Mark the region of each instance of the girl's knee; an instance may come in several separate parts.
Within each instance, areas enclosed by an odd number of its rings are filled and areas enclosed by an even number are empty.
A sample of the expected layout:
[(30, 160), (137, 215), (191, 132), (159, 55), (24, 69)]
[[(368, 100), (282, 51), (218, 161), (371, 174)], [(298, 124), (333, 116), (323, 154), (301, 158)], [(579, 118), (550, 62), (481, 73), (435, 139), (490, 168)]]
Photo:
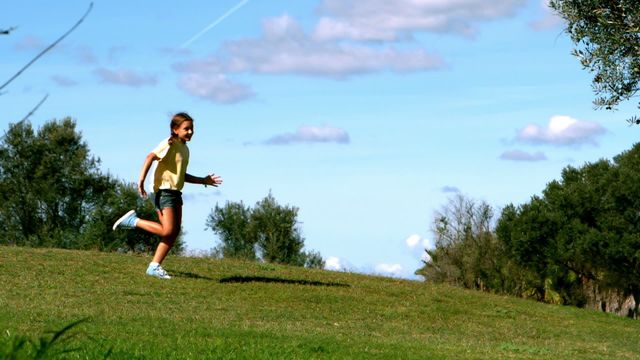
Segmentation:
[(166, 239), (171, 241), (172, 243), (178, 237), (179, 231), (174, 229), (163, 229), (163, 232), (159, 235), (164, 239)]

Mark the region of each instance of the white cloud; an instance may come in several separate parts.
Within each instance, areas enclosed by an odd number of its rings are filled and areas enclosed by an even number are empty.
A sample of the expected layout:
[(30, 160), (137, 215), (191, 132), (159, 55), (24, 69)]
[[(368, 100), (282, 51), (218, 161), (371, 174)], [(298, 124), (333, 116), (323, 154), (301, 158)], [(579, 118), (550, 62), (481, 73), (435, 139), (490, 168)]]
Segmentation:
[(263, 33), (262, 38), (238, 40), (225, 43), (219, 53), (207, 59), (174, 64), (174, 69), (181, 72), (202, 74), (209, 73), (242, 73), (247, 72), (263, 74), (295, 74), (326, 77), (343, 78), (354, 75), (382, 71), (403, 72), (422, 71), (440, 68), (443, 62), (439, 57), (429, 54), (422, 49), (400, 50), (390, 46), (376, 47), (360, 44), (319, 41), (307, 35), (295, 20), (287, 15), (267, 20), (263, 25)]
[(413, 273), (414, 269), (412, 268), (406, 269), (402, 264), (381, 262), (374, 265), (370, 264), (363, 266), (355, 267), (345, 259), (334, 256), (331, 256), (325, 259), (325, 270), (336, 271), (345, 271), (365, 274), (369, 274), (383, 276), (388, 276), (407, 279), (422, 279), (414, 274)]
[(532, 154), (522, 151), (518, 150), (510, 150), (512, 151), (507, 151), (500, 155), (500, 159), (504, 160), (519, 161), (533, 162), (538, 161), (543, 161), (548, 159), (545, 154), (541, 152), (537, 152)]
[(248, 86), (229, 80), (226, 76), (219, 74), (188, 74), (180, 78), (177, 85), (183, 90), (189, 94), (213, 102), (227, 104), (236, 103), (250, 98), (254, 96), (253, 91)]
[(535, 30), (538, 31), (542, 31), (555, 28), (559, 26), (564, 24), (564, 20), (562, 18), (555, 14), (554, 10), (550, 8), (549, 4), (549, 0), (541, 0), (540, 5), (543, 11), (543, 14), (541, 18), (534, 21), (529, 25)]
[[(79, 64), (84, 65), (90, 65), (98, 63), (97, 58), (90, 47), (85, 45), (71, 45), (62, 43), (57, 45), (56, 45), (52, 53), (56, 53), (71, 57)], [(51, 44), (50, 43), (46, 43), (38, 37), (27, 35), (19, 40), (14, 46), (14, 49), (20, 51), (41, 51)]]
[(111, 70), (104, 68), (97, 68), (94, 72), (103, 82), (133, 87), (150, 86), (157, 84), (157, 79), (155, 75), (139, 74), (131, 70), (122, 69), (120, 70)]
[(441, 187), (441, 191), (444, 193), (459, 193), (460, 191), (460, 189), (454, 186), (447, 186), (449, 185)]
[(404, 274), (402, 265), (398, 264), (396, 264), (380, 263), (376, 265), (374, 269), (376, 274), (382, 275), (385, 276), (402, 277)]
[(93, 50), (88, 46), (76, 46), (72, 51), (78, 63), (84, 65), (90, 65), (95, 64), (98, 62), (97, 58), (93, 52)]
[(519, 130), (516, 136), (516, 140), (526, 142), (537, 144), (548, 144), (562, 146), (577, 146), (585, 144), (597, 145), (596, 137), (603, 135), (606, 131), (602, 126), (597, 123), (588, 121), (582, 121), (566, 116), (555, 115), (551, 118), (547, 126), (545, 127), (534, 124), (530, 124)]
[(40, 50), (45, 49), (46, 45), (43, 40), (34, 36), (27, 35), (29, 36), (22, 37), (14, 46), (14, 49), (20, 51), (27, 51)]
[(58, 86), (65, 87), (71, 87), (77, 85), (76, 81), (70, 78), (60, 75), (55, 75), (51, 76), (51, 78)]
[(393, 1), (383, 0), (324, 0), (318, 9), (322, 16), (315, 29), (314, 37), (322, 40), (337, 39), (369, 40), (388, 41), (409, 37), (414, 33), (421, 31), (455, 33), (466, 35), (470, 35), (476, 32), (474, 25), (478, 22), (497, 19), (514, 15), (517, 10), (525, 4), (526, 0), (397, 0)]
[[(402, 49), (386, 45), (375, 46), (369, 43), (345, 42), (322, 39), (308, 34), (295, 19), (286, 15), (264, 20), (261, 36), (225, 42), (213, 55), (206, 58), (174, 63), (173, 69), (184, 74), (178, 85), (190, 94), (216, 102), (232, 102), (241, 101), (253, 96), (253, 92), (246, 86), (238, 84), (225, 77), (234, 74), (248, 73), (257, 74), (292, 74), (343, 79), (356, 75), (386, 71), (400, 73), (434, 70), (442, 67), (444, 62), (439, 56), (431, 54), (420, 48)], [(225, 98), (218, 87), (228, 88), (230, 92), (229, 99)], [(196, 84), (208, 83), (210, 90), (198, 89)]]
[(408, 247), (412, 248), (418, 245), (421, 239), (420, 235), (416, 234), (412, 234), (414, 235), (410, 235), (405, 241)]
[(424, 238), (418, 234), (411, 234), (405, 241), (407, 247), (412, 254), (414, 258), (424, 261), (429, 261), (430, 259), (429, 255), (426, 253), (425, 249), (431, 249), (435, 248), (435, 244), (434, 244), (428, 239)]
[(347, 267), (345, 262), (346, 261), (337, 257), (332, 256), (325, 259), (325, 268), (326, 270), (337, 271), (346, 271)]
[(325, 125), (320, 127), (316, 126), (303, 126), (297, 129), (296, 133), (291, 133), (279, 134), (269, 139), (264, 143), (271, 145), (284, 145), (294, 143), (313, 143), (322, 142), (320, 143), (333, 142), (343, 144), (349, 143), (350, 139), (349, 135), (345, 130)]

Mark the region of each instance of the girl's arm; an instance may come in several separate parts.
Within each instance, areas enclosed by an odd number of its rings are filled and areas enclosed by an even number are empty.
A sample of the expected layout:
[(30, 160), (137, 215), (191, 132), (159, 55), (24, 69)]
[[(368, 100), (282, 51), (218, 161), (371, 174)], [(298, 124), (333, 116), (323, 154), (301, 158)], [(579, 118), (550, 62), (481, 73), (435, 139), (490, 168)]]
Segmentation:
[(138, 191), (142, 197), (146, 198), (147, 194), (144, 188), (144, 183), (149, 170), (153, 162), (160, 159), (156, 154), (152, 152), (145, 158), (141, 171), (138, 184)]
[(221, 184), (222, 184), (222, 180), (220, 176), (219, 175), (211, 174), (204, 177), (199, 177), (193, 176), (187, 173), (185, 176), (185, 182), (197, 184), (210, 185), (216, 187)]

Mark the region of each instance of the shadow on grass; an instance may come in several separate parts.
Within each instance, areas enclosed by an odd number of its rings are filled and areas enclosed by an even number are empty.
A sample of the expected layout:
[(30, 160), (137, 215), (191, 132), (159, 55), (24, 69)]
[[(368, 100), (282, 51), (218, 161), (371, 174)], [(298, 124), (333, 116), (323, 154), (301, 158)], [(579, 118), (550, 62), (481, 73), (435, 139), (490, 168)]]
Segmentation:
[(254, 276), (232, 276), (230, 277), (223, 278), (218, 282), (223, 283), (247, 283), (251, 282), (270, 283), (279, 283), (284, 284), (303, 285), (318, 286), (341, 287), (350, 287), (350, 285), (341, 283), (327, 282), (316, 281), (289, 279), (285, 279), (272, 277)]
[(200, 275), (195, 273), (178, 271), (172, 270), (168, 270), (169, 274), (174, 277), (186, 278), (204, 280), (209, 280), (211, 281), (215, 279), (209, 277)]

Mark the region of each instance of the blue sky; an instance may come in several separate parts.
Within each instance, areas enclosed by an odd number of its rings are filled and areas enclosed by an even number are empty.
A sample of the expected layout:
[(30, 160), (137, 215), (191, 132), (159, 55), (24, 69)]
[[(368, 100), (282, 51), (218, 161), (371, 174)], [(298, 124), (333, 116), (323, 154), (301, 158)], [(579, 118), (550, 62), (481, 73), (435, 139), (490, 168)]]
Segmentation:
[[(181, 1), (179, 5), (163, 2), (95, 1), (92, 12), (76, 31), (9, 85), (0, 97), (3, 130), (23, 117), (46, 93), (50, 96), (30, 120), (36, 127), (49, 120), (72, 116), (94, 155), (102, 160), (102, 169), (128, 181), (136, 181), (145, 155), (168, 134), (170, 114), (186, 110), (196, 119), (189, 172), (197, 176), (213, 172), (222, 176), (225, 184), (216, 190), (188, 184), (185, 188), (184, 226), (189, 250), (209, 250), (218, 243), (214, 234), (204, 230), (206, 217), (217, 202), (241, 201), (251, 206), (271, 192), (280, 203), (297, 206), (307, 249), (319, 251), (331, 268), (411, 278), (420, 264), (423, 246), (432, 243), (431, 224), (434, 215), (456, 192), (499, 208), (509, 203), (521, 204), (537, 194), (567, 166), (612, 157), (634, 145), (636, 128), (630, 128), (624, 120), (634, 112), (633, 104), (624, 104), (616, 113), (593, 109), (590, 76), (570, 54), (573, 44), (562, 31), (562, 23), (538, 0), (455, 0), (303, 0)], [(42, 49), (71, 27), (90, 5), (88, 1), (49, 2), (43, 0), (6, 3), (0, 12), (0, 30), (16, 26), (9, 36), (0, 36), (0, 81), (4, 82)]]

